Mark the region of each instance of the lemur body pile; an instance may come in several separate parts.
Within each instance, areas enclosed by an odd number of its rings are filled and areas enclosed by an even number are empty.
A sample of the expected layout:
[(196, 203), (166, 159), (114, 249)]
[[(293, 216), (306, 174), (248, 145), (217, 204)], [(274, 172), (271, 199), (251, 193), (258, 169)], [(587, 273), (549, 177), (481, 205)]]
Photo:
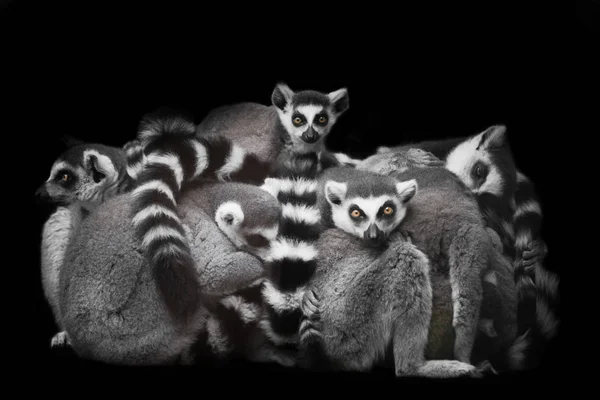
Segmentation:
[[(64, 157), (56, 161), (49, 180), (78, 195), (52, 215), (45, 226), (42, 247), (43, 284), (60, 330), (53, 343), (68, 342), (80, 356), (112, 363), (137, 364), (193, 363), (206, 355), (226, 360), (235, 357), (290, 365), (365, 370), (392, 359), (397, 375), (444, 377), (479, 374), (490, 369), (487, 361), (500, 352), (509, 368), (519, 369), (524, 336), (516, 336), (516, 295), (503, 252), (512, 256), (510, 228), (481, 204), (486, 190), (499, 180), (497, 170), (484, 163), (491, 174), (480, 174), (482, 162), (470, 160), (464, 148), (494, 149), (504, 136), (495, 128), (448, 147), (445, 158), (437, 149), (441, 144), (383, 149), (363, 162), (326, 150), (325, 139), (337, 120), (350, 107), (346, 88), (326, 94), (313, 91), (294, 92), (283, 83), (273, 90), (271, 106), (247, 103), (214, 109), (198, 126), (180, 116), (147, 116), (141, 122), (136, 140), (120, 152), (91, 153), (82, 147), (83, 161), (77, 172), (87, 171), (79, 189), (61, 178)], [(501, 336), (492, 349), (478, 344), (477, 328), (487, 336)], [(524, 313), (520, 325), (548, 327)], [(100, 184), (104, 189), (89, 199), (87, 188)], [(533, 206), (517, 208), (515, 220), (520, 220)], [(517, 238), (517, 254), (528, 246)], [(353, 341), (347, 341), (348, 330), (355, 330)], [(522, 293), (525, 278), (516, 280)], [(68, 199), (62, 194), (53, 194), (54, 199)], [(393, 356), (386, 355), (386, 348), (393, 348)], [(486, 230), (486, 223), (500, 232)], [(535, 251), (525, 261), (537, 258)]]

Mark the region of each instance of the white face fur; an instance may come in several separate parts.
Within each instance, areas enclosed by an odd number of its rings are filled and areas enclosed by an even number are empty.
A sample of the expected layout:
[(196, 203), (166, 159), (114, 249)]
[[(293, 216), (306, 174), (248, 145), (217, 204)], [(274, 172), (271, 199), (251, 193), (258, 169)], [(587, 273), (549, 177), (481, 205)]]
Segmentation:
[[(488, 193), (500, 196), (503, 192), (503, 180), (499, 168), (492, 161), (490, 156), (489, 149), (494, 146), (499, 146), (504, 143), (506, 127), (502, 126), (493, 126), (464, 142), (451, 151), (446, 159), (446, 168), (458, 176), (471, 191), (477, 194)], [(481, 141), (486, 134), (485, 140)]]
[(294, 92), (285, 84), (278, 84), (276, 88), (285, 100), (286, 104), (283, 109), (276, 107), (281, 121), (284, 127), (289, 134), (295, 149), (300, 152), (306, 152), (313, 151), (324, 143), (324, 139), (328, 134), (339, 116), (344, 112), (346, 108), (342, 108), (337, 114), (334, 110), (333, 104), (342, 101), (347, 101), (348, 92), (347, 89), (343, 88), (327, 94), (330, 101), (330, 105), (326, 107), (315, 104), (301, 104), (296, 107), (292, 107), (292, 100), (294, 96)]
[(346, 232), (365, 240), (382, 241), (386, 238), (400, 225), (406, 214), (407, 203), (413, 198), (418, 189), (416, 180), (411, 180), (396, 183), (396, 192), (380, 196), (358, 197), (346, 197), (347, 189), (347, 183), (328, 181), (325, 185), (325, 196), (331, 207), (331, 212), (334, 225)]
[(215, 221), (220, 229), (231, 241), (237, 249), (251, 253), (263, 260), (268, 256), (271, 242), (275, 240), (279, 230), (279, 226), (275, 225), (271, 227), (243, 227), (244, 214), (240, 204), (236, 202), (230, 201), (221, 204), (215, 213)]

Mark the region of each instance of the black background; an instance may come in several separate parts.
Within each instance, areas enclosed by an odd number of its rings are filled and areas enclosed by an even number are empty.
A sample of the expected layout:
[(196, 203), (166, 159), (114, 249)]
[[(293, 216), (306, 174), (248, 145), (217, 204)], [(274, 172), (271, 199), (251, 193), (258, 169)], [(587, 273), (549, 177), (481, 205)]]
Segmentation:
[[(364, 158), (381, 145), (477, 133), (493, 124), (505, 124), (518, 167), (536, 183), (544, 214), (543, 234), (550, 251), (547, 264), (550, 269), (564, 273), (557, 230), (561, 211), (555, 184), (561, 169), (555, 159), (560, 146), (555, 137), (567, 134), (558, 122), (565, 119), (563, 90), (569, 85), (564, 78), (580, 78), (593, 69), (584, 62), (597, 46), (597, 1), (578, 2), (575, 11), (550, 9), (549, 5), (473, 8), (423, 3), (419, 10), (401, 3), (395, 8), (365, 8), (364, 4), (345, 3), (337, 9), (318, 4), (293, 3), (286, 11), (279, 5), (250, 6), (199, 4), (193, 10), (169, 6), (111, 7), (79, 3), (28, 2), (15, 0), (4, 3), (2, 10), (3, 72), (5, 104), (4, 137), (16, 142), (7, 155), (15, 158), (4, 178), (19, 177), (28, 223), (18, 236), (19, 271), (25, 274), (16, 286), (19, 319), (26, 319), (19, 327), (18, 362), (30, 367), (43, 366), (42, 374), (65, 371), (85, 373), (101, 366), (75, 359), (68, 351), (50, 351), (49, 342), (56, 329), (42, 293), (39, 271), (39, 244), (41, 227), (50, 210), (34, 202), (33, 192), (48, 176), (50, 165), (63, 149), (59, 136), (67, 134), (89, 141), (119, 146), (134, 137), (142, 114), (164, 105), (187, 110), (199, 122), (210, 109), (224, 104), (245, 101), (269, 103), (273, 85), (282, 80), (294, 90), (313, 89), (328, 92), (347, 86), (350, 97), (350, 108), (331, 133), (328, 144), (331, 149)], [(297, 377), (299, 373), (266, 366), (243, 366), (210, 372), (240, 377), (252, 372)], [(548, 368), (538, 374), (544, 379), (561, 368), (558, 343), (552, 350)], [(357, 375), (365, 379), (382, 376), (393, 380), (393, 373), (386, 371), (376, 374)]]

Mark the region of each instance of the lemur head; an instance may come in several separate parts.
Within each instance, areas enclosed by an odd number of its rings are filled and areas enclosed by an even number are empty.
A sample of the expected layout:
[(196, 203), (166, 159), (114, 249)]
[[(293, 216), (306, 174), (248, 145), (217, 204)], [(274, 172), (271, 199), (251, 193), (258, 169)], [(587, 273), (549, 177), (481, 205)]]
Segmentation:
[(286, 130), (292, 143), (300, 151), (310, 151), (323, 142), (338, 118), (349, 108), (349, 97), (347, 88), (342, 88), (327, 94), (311, 90), (294, 92), (284, 83), (278, 83), (271, 96), (272, 103), (277, 109), (281, 123)]
[(390, 177), (364, 172), (364, 176), (358, 175), (356, 180), (345, 182), (340, 182), (333, 180), (326, 180), (324, 187), (324, 195), (331, 207), (331, 215), (333, 222), (336, 227), (365, 240), (372, 244), (382, 244), (392, 232), (397, 228), (405, 217), (408, 203), (416, 195), (418, 187), (416, 180), (400, 181)]
[[(220, 229), (239, 250), (248, 252), (263, 260), (268, 256), (271, 244), (276, 238), (279, 232), (281, 209), (280, 203), (268, 193), (256, 186), (249, 187), (245, 194), (240, 191), (241, 196), (231, 196), (229, 200), (223, 202), (216, 207), (215, 221)], [(237, 186), (242, 187), (242, 183)]]
[(448, 155), (446, 159), (446, 168), (456, 174), (469, 189), (477, 195), (486, 194), (502, 197), (511, 194), (516, 188), (516, 169), (506, 136), (506, 126), (496, 125), (488, 128), (482, 132), (467, 139), (455, 147)]
[(48, 179), (37, 189), (36, 194), (42, 200), (59, 205), (69, 205), (80, 201), (82, 205), (91, 206), (99, 204), (126, 168), (124, 155), (119, 149), (98, 144), (84, 144), (74, 145), (61, 154), (53, 164)]

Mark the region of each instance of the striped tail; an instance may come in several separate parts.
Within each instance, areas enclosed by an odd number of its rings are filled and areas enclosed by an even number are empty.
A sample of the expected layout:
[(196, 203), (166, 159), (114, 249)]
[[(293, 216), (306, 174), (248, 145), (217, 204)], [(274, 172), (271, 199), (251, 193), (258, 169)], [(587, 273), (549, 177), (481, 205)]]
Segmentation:
[(133, 190), (132, 219), (136, 235), (147, 258), (161, 294), (170, 313), (178, 324), (186, 324), (188, 320), (197, 310), (200, 293), (196, 270), (183, 226), (177, 213), (177, 206), (181, 195), (189, 186), (212, 180), (232, 180), (253, 183), (263, 182), (269, 167), (227, 139), (219, 136), (210, 136), (195, 138), (195, 124), (181, 117), (160, 117), (148, 116), (141, 121), (138, 137), (145, 155), (145, 161), (137, 172), (137, 182)]
[(515, 211), (513, 217), (515, 240), (514, 276), (519, 295), (518, 314), (519, 335), (527, 335), (531, 344), (527, 351), (527, 358), (529, 362), (538, 365), (550, 341), (557, 335), (560, 318), (557, 314), (559, 303), (559, 278), (555, 273), (545, 268), (543, 264), (546, 254), (546, 246), (541, 237), (542, 213), (540, 204), (533, 184), (529, 178), (519, 172), (515, 197)]
[(264, 301), (265, 313), (259, 324), (267, 336), (275, 346), (295, 348), (298, 343), (298, 334), (302, 315), (301, 307), (306, 285), (315, 271), (317, 262), (317, 252), (316, 243), (321, 231), (321, 216), (317, 204), (317, 183), (316, 178), (318, 163), (316, 154), (293, 155), (285, 154), (278, 164), (273, 176), (265, 180), (263, 187), (276, 197), (282, 205), (282, 217), (279, 234), (271, 247), (270, 254), (265, 263), (268, 275), (265, 280), (262, 293)]

